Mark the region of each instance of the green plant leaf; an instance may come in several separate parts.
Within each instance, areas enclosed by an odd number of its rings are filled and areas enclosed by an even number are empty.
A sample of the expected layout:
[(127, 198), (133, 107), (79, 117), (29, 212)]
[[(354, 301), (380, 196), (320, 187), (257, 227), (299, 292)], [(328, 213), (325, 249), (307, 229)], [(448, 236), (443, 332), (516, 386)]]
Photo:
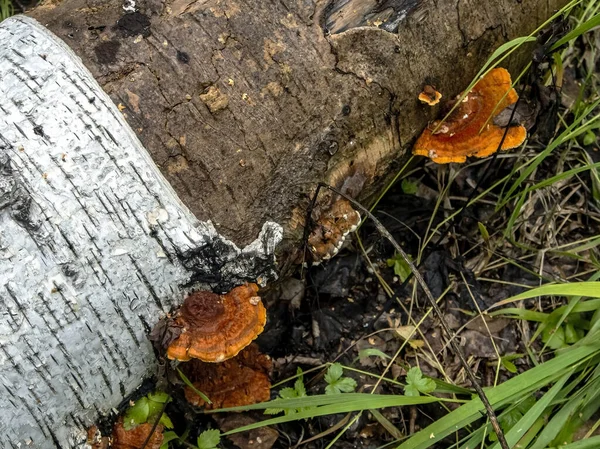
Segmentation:
[(167, 414), (165, 413), (164, 412), (161, 416), (159, 423), (163, 425), (164, 427), (168, 429), (172, 429), (174, 426), (171, 420)]
[(215, 449), (219, 443), (221, 437), (219, 429), (210, 429), (212, 430), (207, 430), (203, 432), (198, 436), (197, 441), (197, 445), (199, 449)]
[(168, 449), (169, 445), (169, 442), (174, 440), (179, 439), (179, 437), (175, 432), (171, 431), (168, 431), (163, 433), (163, 441), (160, 447), (160, 449)]
[(594, 132), (590, 131), (588, 131), (584, 136), (583, 140), (583, 144), (586, 146), (588, 146), (594, 144), (596, 141), (596, 135)]
[(405, 392), (406, 396), (418, 396), (422, 393), (430, 393), (434, 391), (436, 387), (435, 383), (432, 379), (424, 377), (421, 371), (418, 367), (411, 367), (407, 373), (406, 377), (406, 381)]
[(354, 363), (360, 359), (367, 358), (373, 356), (380, 357), (384, 359), (391, 359), (391, 356), (390, 356), (386, 354), (382, 351), (376, 348), (366, 348), (361, 350), (360, 350), (357, 357), (353, 360), (353, 364)]
[[(405, 281), (411, 273), (410, 267), (400, 254), (396, 254), (393, 258), (387, 260), (388, 267), (393, 267), (395, 275), (397, 275), (402, 283)], [(409, 254), (409, 259), (413, 259), (410, 256)]]
[(542, 340), (549, 348), (554, 349), (559, 349), (568, 346), (565, 341), (565, 332), (563, 327), (559, 326), (558, 328), (550, 327), (546, 327), (542, 333)]
[(126, 412), (124, 416), (123, 427), (126, 430), (130, 430), (138, 425), (142, 424), (147, 422), (150, 410), (149, 401), (145, 396), (136, 401), (134, 405), (129, 408)]
[(417, 192), (418, 188), (418, 186), (417, 182), (404, 178), (401, 182), (401, 188), (404, 193), (409, 195), (413, 195)]
[(167, 393), (160, 391), (155, 391), (157, 392), (149, 393), (147, 396), (148, 399), (155, 402), (161, 403), (165, 403), (170, 401), (171, 397)]
[(281, 389), (279, 393), (280, 398), (285, 399), (291, 399), (301, 397), (306, 395), (304, 394), (299, 394), (297, 389), (295, 388), (288, 387)]
[(484, 241), (488, 242), (490, 237), (489, 233), (486, 227), (483, 223), (479, 222), (477, 223), (478, 227)]
[[(533, 396), (529, 396), (522, 400), (518, 405), (507, 412), (502, 414), (498, 419), (500, 425), (503, 431), (506, 433), (516, 425), (526, 412), (534, 405), (536, 401)], [(497, 436), (493, 431), (489, 436), (490, 441), (494, 442), (497, 441)]]
[(339, 363), (334, 363), (329, 366), (329, 367), (324, 377), (326, 382), (329, 384), (331, 384), (335, 382), (342, 377), (343, 373), (343, 368), (341, 364)]
[[(303, 380), (302, 370), (299, 366), (297, 369), (297, 375), (299, 376), (296, 380), (293, 388), (289, 387), (282, 388), (279, 392), (279, 397), (282, 399), (293, 399), (302, 398), (307, 396)], [(281, 408), (277, 407), (275, 408), (266, 408), (264, 411), (265, 414), (277, 414), (283, 412), (287, 415), (297, 413), (304, 408), (293, 409), (295, 408)]]
[(196, 388), (193, 384), (178, 367), (176, 369), (182, 381), (198, 395), (200, 396), (200, 398), (208, 404), (212, 404), (212, 401), (202, 392)]
[(346, 393), (353, 392), (356, 388), (357, 385), (354, 379), (347, 377), (343, 377), (343, 366), (339, 363), (334, 363), (329, 366), (327, 373), (325, 375), (325, 380), (328, 384), (325, 389), (325, 394), (338, 394), (343, 392)]
[(357, 384), (355, 380), (351, 378), (344, 377), (326, 386), (325, 390), (326, 394), (330, 394), (347, 393), (353, 392), (356, 388)]

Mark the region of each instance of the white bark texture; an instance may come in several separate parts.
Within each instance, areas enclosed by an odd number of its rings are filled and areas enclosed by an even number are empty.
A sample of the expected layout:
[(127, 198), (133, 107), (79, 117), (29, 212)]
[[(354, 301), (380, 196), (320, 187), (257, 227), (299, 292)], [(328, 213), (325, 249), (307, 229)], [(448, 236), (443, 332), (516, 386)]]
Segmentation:
[(246, 281), (264, 281), (273, 277), (274, 249), (283, 234), (280, 225), (266, 222), (258, 239), (243, 250), (218, 235), (210, 222), (199, 222), (179, 201), (113, 103), (69, 48), (33, 20), (19, 15), (0, 24), (0, 406), (0, 448), (69, 448), (78, 446), (85, 438), (82, 430), (135, 389), (154, 368), (154, 356), (146, 334), (162, 315), (180, 302), (187, 288), (201, 286), (223, 291)]

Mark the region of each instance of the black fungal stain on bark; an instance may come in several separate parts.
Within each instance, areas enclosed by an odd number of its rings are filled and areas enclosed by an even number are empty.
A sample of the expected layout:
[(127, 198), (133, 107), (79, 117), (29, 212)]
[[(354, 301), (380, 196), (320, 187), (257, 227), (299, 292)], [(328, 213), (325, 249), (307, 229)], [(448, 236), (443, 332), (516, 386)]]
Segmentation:
[(97, 59), (100, 64), (110, 64), (116, 62), (116, 55), (121, 45), (118, 41), (111, 40), (112, 41), (103, 42), (95, 46), (94, 50)]
[(177, 53), (177, 59), (181, 62), (186, 64), (189, 63), (190, 59), (189, 55), (186, 53), (178, 50)]
[(116, 28), (118, 32), (125, 37), (131, 37), (141, 35), (147, 38), (150, 34), (150, 27), (151, 23), (149, 18), (144, 14), (137, 12), (132, 13), (128, 13), (124, 15), (117, 21)]

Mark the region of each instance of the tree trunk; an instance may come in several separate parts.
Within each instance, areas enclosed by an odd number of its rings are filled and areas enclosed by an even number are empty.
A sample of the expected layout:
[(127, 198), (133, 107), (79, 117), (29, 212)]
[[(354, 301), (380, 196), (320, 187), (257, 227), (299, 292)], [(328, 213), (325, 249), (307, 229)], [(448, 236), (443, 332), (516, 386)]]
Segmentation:
[[(61, 38), (84, 63), (90, 76), (65, 46), (25, 18), (14, 18), (0, 25), (0, 157), (0, 278), (4, 287), (0, 323), (0, 447), (75, 447), (82, 437), (82, 430), (131, 391), (153, 367), (153, 356), (145, 335), (161, 314), (180, 301), (186, 288), (197, 283), (221, 291), (245, 281), (273, 277), (270, 263), (282, 224), (287, 245), (282, 252), (285, 259), (301, 237), (303, 212), (309, 194), (319, 179), (339, 186), (351, 176), (361, 180), (360, 198), (367, 198), (385, 179), (436, 110), (420, 105), (416, 99), (426, 79), (434, 79), (447, 99), (464, 88), (494, 49), (511, 38), (529, 33), (566, 0), (479, 1), (451, 0), (335, 0), (331, 2), (241, 0), (148, 0), (129, 13), (119, 0), (62, 0), (39, 7), (30, 14)], [(214, 229), (241, 245), (263, 233), (242, 252)], [(117, 106), (97, 88), (96, 80)], [(123, 123), (123, 116), (136, 135)]]
[(196, 286), (223, 292), (246, 281), (274, 278), (273, 250), (283, 234), (279, 224), (266, 223), (258, 240), (241, 251), (218, 234), (211, 223), (199, 222), (178, 200), (112, 102), (68, 48), (29, 18), (19, 17), (0, 24), (0, 96), (3, 100), (0, 110), (0, 278), (2, 282), (0, 326), (0, 444), (2, 448), (33, 447), (38, 448), (73, 447), (85, 437), (84, 429), (135, 389), (155, 366), (153, 352), (146, 334), (167, 311), (180, 303), (186, 290)]
[(419, 103), (416, 98), (427, 78), (434, 79), (447, 100), (463, 90), (495, 48), (513, 38), (528, 34), (567, 0), (381, 0), (277, 0), (149, 0), (136, 4), (140, 11), (127, 15), (123, 8), (124, 0), (62, 0), (39, 8), (31, 14), (69, 45), (117, 105), (122, 104), (124, 116), (181, 199), (199, 219), (211, 219), (220, 232), (240, 244), (252, 240), (267, 219), (284, 225), (287, 240), (294, 246), (302, 234), (293, 209), (302, 210), (315, 183), (322, 180), (339, 185), (351, 174), (358, 173), (367, 180), (361, 199), (376, 190), (436, 111)]

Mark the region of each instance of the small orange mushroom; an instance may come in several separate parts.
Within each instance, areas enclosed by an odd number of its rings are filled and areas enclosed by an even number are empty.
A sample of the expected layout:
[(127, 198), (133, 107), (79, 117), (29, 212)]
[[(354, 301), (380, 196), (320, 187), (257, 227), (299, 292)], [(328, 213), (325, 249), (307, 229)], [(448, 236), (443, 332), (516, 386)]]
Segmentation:
[(430, 106), (433, 106), (439, 103), (441, 98), (442, 98), (442, 94), (436, 90), (434, 86), (428, 84), (423, 87), (423, 91), (419, 94), (418, 99), (422, 102)]
[(258, 288), (257, 284), (247, 284), (235, 288), (225, 295), (218, 295), (210, 292), (200, 291), (190, 294), (185, 300), (173, 324), (182, 328), (179, 336), (168, 345), (167, 352), (168, 358), (182, 361), (186, 361), (195, 358), (207, 362), (221, 362), (237, 355), (242, 349), (248, 345), (263, 331), (266, 321), (266, 311), (259, 296), (257, 296)]
[(333, 201), (328, 209), (322, 211), (316, 222), (315, 226), (308, 238), (308, 246), (311, 252), (315, 264), (329, 259), (337, 254), (341, 248), (347, 235), (355, 230), (361, 222), (361, 217), (359, 213), (353, 209), (349, 201), (342, 198), (338, 198)]
[(270, 383), (269, 376), (272, 366), (271, 358), (259, 352), (257, 344), (251, 344), (239, 353), (236, 357), (219, 364), (207, 363), (196, 360), (192, 361), (184, 367), (185, 374), (192, 382), (195, 388), (205, 394), (213, 403), (207, 404), (191, 387), (186, 387), (184, 391), (188, 402), (196, 406), (203, 406), (207, 409), (212, 409), (248, 405), (269, 400), (270, 396)]
[(502, 128), (494, 124), (493, 118), (505, 108), (515, 103), (518, 98), (516, 91), (511, 86), (511, 80), (509, 72), (502, 68), (494, 68), (476, 84), (473, 88), (445, 121), (435, 120), (425, 129), (413, 147), (413, 154), (427, 156), (433, 161), (440, 164), (455, 162), (465, 162), (467, 157), (472, 156), (482, 158), (493, 154), (499, 147), (505, 133), (505, 137), (500, 150), (507, 150), (517, 147), (522, 144), (527, 135), (526, 129), (521, 125)]

